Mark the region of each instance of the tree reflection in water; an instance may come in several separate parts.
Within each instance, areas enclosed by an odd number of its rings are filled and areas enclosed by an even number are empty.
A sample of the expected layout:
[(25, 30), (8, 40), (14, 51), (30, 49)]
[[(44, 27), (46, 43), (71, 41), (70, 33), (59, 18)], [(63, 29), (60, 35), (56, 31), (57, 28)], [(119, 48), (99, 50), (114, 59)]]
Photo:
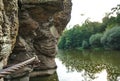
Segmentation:
[[(30, 78), (30, 81), (120, 81), (120, 52), (116, 51), (99, 51), (87, 50), (83, 51), (75, 50), (70, 50), (66, 51), (58, 50), (58, 56), (57, 54), (56, 62), (58, 66), (57, 73), (51, 76)], [(8, 81), (29, 81), (29, 77), (25, 77), (23, 78), (19, 78), (12, 80), (5, 80)]]
[[(120, 52), (116, 51), (100, 51), (102, 50), (98, 51), (88, 50), (83, 51), (75, 50), (69, 50), (65, 51), (59, 50), (58, 53), (57, 57), (61, 60), (63, 64), (67, 67), (68, 71), (68, 72), (72, 71), (76, 70), (74, 71), (80, 72), (84, 71), (84, 74), (82, 76), (84, 77), (85, 81), (92, 81), (97, 78), (96, 74), (102, 72), (102, 71), (106, 71), (107, 73), (107, 81), (120, 81)], [(87, 80), (87, 77), (89, 77), (89, 80)]]

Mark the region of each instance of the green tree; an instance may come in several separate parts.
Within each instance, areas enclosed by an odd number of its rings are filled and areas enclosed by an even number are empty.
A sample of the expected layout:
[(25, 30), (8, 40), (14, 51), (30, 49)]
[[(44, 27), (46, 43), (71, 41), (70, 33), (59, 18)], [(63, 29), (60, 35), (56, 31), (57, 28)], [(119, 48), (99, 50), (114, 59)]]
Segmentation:
[(58, 44), (59, 42), (58, 47), (58, 48), (63, 49), (65, 49), (65, 45), (66, 41), (64, 36), (62, 36), (59, 40)]
[(92, 35), (89, 40), (91, 47), (102, 47), (101, 40), (102, 34), (97, 33), (97, 34)]
[(89, 46), (88, 42), (84, 40), (82, 43), (82, 48), (84, 49), (88, 49), (89, 47)]
[[(111, 12), (106, 14), (106, 16), (102, 19), (102, 23), (98, 22), (93, 22), (89, 20), (89, 19), (88, 17), (82, 25), (78, 25), (78, 24), (72, 27), (74, 28), (67, 30), (67, 29), (65, 30), (60, 38), (58, 45), (58, 48), (63, 49), (70, 49), (82, 47), (85, 48), (87, 47), (87, 44), (92, 46), (93, 47), (99, 47), (103, 46), (101, 44), (102, 41), (102, 44), (104, 44), (104, 47), (115, 49), (119, 49), (120, 45), (119, 47), (119, 41), (118, 41), (120, 37), (119, 36), (119, 29), (115, 27), (118, 26), (119, 28), (120, 24), (120, 5), (116, 5), (118, 6), (111, 9), (113, 10)], [(116, 14), (116, 16), (113, 16), (113, 14)], [(114, 42), (113, 46), (112, 43), (112, 42)], [(102, 35), (103, 34), (104, 34), (103, 38)], [(102, 34), (98, 34), (99, 33), (100, 33)], [(101, 38), (101, 42), (100, 41)]]
[(118, 50), (120, 49), (120, 27), (114, 27), (111, 29), (106, 31), (101, 39), (101, 41), (104, 46), (105, 47)]

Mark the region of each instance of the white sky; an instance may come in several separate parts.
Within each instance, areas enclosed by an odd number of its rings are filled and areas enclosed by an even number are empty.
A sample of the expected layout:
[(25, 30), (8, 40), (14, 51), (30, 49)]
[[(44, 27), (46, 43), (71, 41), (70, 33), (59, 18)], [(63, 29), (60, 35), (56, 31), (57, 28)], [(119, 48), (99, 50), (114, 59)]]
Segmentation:
[[(71, 19), (68, 25), (67, 24), (67, 28), (71, 27), (76, 24), (80, 24), (84, 22), (89, 16), (90, 20), (95, 21), (101, 21), (101, 20), (105, 15), (106, 12), (110, 12), (111, 8), (116, 7), (118, 3), (119, 4), (120, 4), (120, 0), (72, 0), (73, 5), (72, 8)], [(84, 16), (81, 16), (81, 14), (84, 14)]]

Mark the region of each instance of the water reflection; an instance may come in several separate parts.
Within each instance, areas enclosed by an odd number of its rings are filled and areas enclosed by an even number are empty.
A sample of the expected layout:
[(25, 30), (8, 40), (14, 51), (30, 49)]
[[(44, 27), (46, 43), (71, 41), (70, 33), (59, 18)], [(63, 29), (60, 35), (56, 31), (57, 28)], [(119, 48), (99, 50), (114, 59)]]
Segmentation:
[(58, 78), (57, 73), (54, 74), (50, 76), (44, 76), (46, 77), (42, 76), (44, 77), (38, 77), (30, 78), (30, 81), (59, 81)]
[(7, 80), (5, 81), (120, 81), (120, 52), (116, 51), (97, 51), (87, 50), (83, 51), (75, 50), (71, 50), (65, 51), (59, 50), (58, 53), (56, 60), (55, 58), (58, 67), (57, 69), (57, 73), (53, 74), (55, 75), (44, 77), (40, 77), (30, 78), (30, 80), (28, 76), (26, 77), (21, 78), (12, 80)]
[(96, 79), (92, 80), (94, 79), (89, 77), (91, 76), (84, 70), (83, 70), (79, 72), (78, 73), (75, 69), (71, 71), (67, 71), (69, 70), (62, 64), (62, 60), (61, 62), (57, 57), (56, 60), (56, 61), (59, 66), (57, 70), (59, 81), (102, 81), (100, 80), (105, 81), (107, 81), (107, 74), (106, 70), (104, 70), (94, 76), (94, 77), (98, 78)]
[(5, 78), (5, 81), (59, 81), (58, 78), (57, 73), (54, 74), (50, 76), (44, 76), (31, 78), (28, 76), (21, 77), (19, 78), (12, 79), (6, 80)]
[[(120, 52), (114, 51), (93, 51), (89, 50), (83, 51), (73, 50), (69, 51), (71, 50), (67, 51), (61, 51), (57, 52), (59, 53), (57, 57), (60, 58), (56, 60), (59, 67), (58, 68), (57, 73), (58, 71), (59, 81), (102, 81), (100, 80), (105, 81), (120, 81), (120, 68), (119, 70), (120, 66), (120, 58), (119, 60), (120, 56)], [(66, 70), (68, 77), (69, 75), (69, 73), (74, 72), (72, 73), (76, 73), (76, 76), (75, 74), (68, 78), (69, 79), (73, 76), (74, 77), (79, 76), (79, 80), (74, 79), (74, 80), (60, 80), (60, 76), (61, 78), (65, 78), (66, 77), (62, 77), (62, 73), (61, 75), (59, 71), (60, 69), (60, 63), (59, 63), (61, 59), (61, 65), (62, 63), (61, 67), (64, 67), (61, 70), (65, 71), (65, 67), (67, 71)]]
[(23, 77), (21, 77), (12, 79), (8, 78), (10, 79), (4, 79), (4, 81), (29, 81), (29, 76), (25, 76)]

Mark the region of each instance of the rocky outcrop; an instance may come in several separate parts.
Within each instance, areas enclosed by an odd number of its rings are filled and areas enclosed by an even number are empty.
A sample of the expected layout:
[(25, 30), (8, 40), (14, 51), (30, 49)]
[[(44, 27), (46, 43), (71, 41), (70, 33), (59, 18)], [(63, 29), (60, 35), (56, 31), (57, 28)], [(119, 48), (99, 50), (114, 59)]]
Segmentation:
[[(18, 5), (17, 0), (8, 0), (10, 1), (6, 0), (0, 0), (0, 69), (2, 69), (4, 65), (5, 66), (7, 63), (7, 61), (10, 54), (11, 53), (15, 43), (17, 34), (18, 32), (18, 26), (19, 28), (18, 19)], [(0, 81), (2, 81), (1, 79)]]
[(19, 25), (18, 20), (18, 5), (17, 0), (8, 0), (10, 1), (6, 0), (0, 0), (0, 68), (1, 68), (7, 64), (7, 60), (14, 47), (14, 45), (16, 41), (16, 37), (18, 33), (18, 29)]
[[(0, 4), (1, 8), (0, 14), (1, 18), (0, 23), (0, 33), (1, 37), (0, 41), (1, 49), (1, 59), (3, 59), (3, 57), (8, 57), (11, 52), (13, 52), (12, 53), (9, 58), (9, 62), (8, 65), (15, 64), (22, 61), (32, 57), (36, 55), (41, 62), (38, 64), (34, 66), (34, 72), (30, 74), (33, 76), (35, 75), (35, 76), (43, 74), (49, 74), (54, 73), (55, 70), (53, 70), (57, 67), (55, 62), (54, 60), (56, 53), (56, 49), (57, 41), (60, 35), (66, 26), (70, 19), (71, 8), (72, 4), (71, 5), (71, 0), (19, 0), (18, 2), (18, 6), (20, 7), (17, 7), (17, 0), (13, 0), (7, 1), (8, 0), (3, 0), (2, 4)], [(18, 17), (19, 19), (19, 32), (18, 29)], [(15, 48), (12, 50), (13, 46)], [(19, 8), (19, 13), (18, 14), (18, 10)], [(17, 32), (18, 32), (18, 36), (17, 37)]]
[(71, 14), (72, 5), (71, 0), (63, 0), (64, 6), (63, 5), (64, 9), (63, 10), (59, 12), (54, 15), (54, 25), (57, 30), (59, 34), (60, 36), (62, 32), (70, 20), (71, 16), (70, 12)]

